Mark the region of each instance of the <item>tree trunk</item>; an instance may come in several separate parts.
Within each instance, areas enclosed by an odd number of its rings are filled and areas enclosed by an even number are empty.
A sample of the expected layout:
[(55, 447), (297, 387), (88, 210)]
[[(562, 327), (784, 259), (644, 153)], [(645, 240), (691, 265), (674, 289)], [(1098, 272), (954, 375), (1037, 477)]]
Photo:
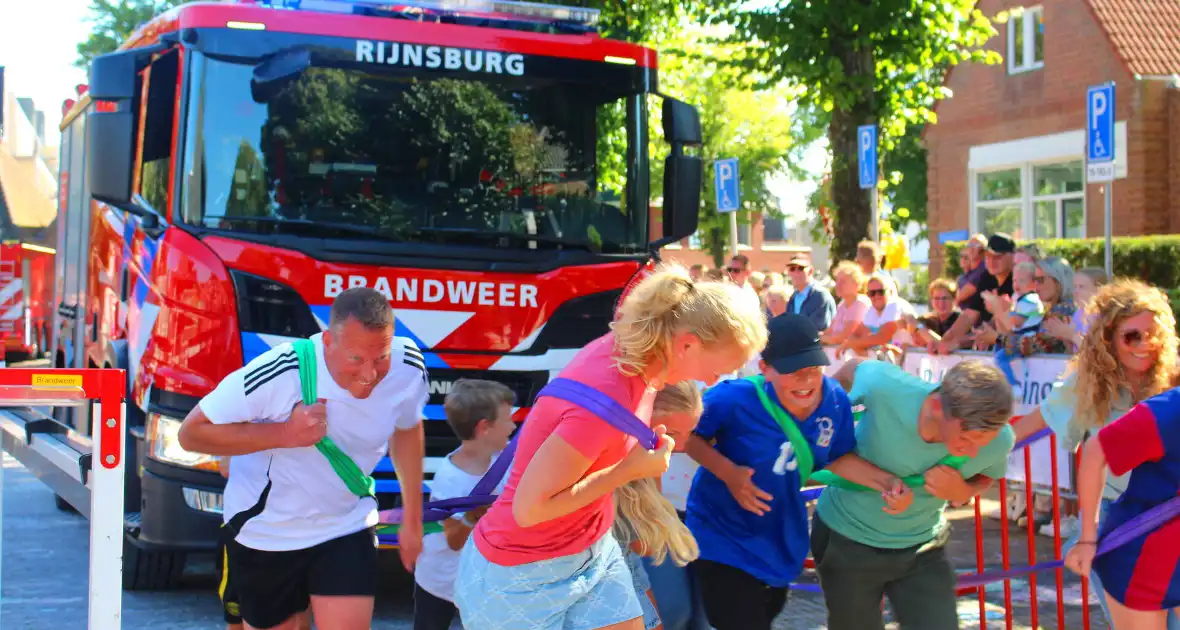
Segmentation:
[(724, 231), (718, 228), (711, 229), (708, 234), (709, 244), (709, 250), (715, 265), (718, 268), (722, 267), (726, 261), (728, 253), (728, 246), (724, 237), (728, 234), (728, 230)]
[(857, 89), (850, 107), (842, 108), (838, 102), (832, 113), (828, 136), (833, 157), (831, 194), (834, 211), (834, 236), (832, 250), (833, 266), (837, 261), (855, 259), (857, 243), (872, 236), (871, 221), (870, 191), (859, 188), (858, 153), (858, 126), (875, 122), (875, 64), (871, 44), (867, 43), (860, 50), (854, 47), (859, 41), (854, 38), (845, 39), (842, 44), (838, 38), (833, 38), (834, 51), (842, 61), (846, 76), (845, 85), (864, 86)]

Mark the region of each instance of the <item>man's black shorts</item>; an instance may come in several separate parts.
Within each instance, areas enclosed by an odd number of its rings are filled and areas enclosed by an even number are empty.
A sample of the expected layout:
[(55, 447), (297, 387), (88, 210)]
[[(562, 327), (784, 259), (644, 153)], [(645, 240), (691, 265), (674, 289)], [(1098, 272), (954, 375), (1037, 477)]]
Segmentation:
[(219, 546), (217, 556), (217, 563), (220, 568), (218, 592), (223, 607), (224, 617), (227, 624), (241, 624), (242, 620), (240, 615), (237, 591), (235, 587), (235, 581), (231, 578), (227, 558), (227, 544), (232, 536), (224, 525), (219, 532)]
[(306, 549), (275, 552), (251, 549), (231, 540), (226, 543), (228, 573), (232, 579), (241, 618), (252, 627), (262, 629), (278, 625), (297, 613), (308, 609), (311, 596), (376, 596), (378, 552), (375, 528), (369, 528)]

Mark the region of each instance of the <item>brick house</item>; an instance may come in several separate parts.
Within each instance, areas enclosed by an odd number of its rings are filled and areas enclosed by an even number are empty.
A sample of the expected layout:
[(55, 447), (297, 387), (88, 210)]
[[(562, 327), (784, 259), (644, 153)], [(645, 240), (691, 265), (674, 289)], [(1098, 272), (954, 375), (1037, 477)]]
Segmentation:
[(1035, 4), (1012, 0), (980, 0), (978, 7), (987, 16), (1014, 9), (1006, 24), (996, 24), (998, 33), (988, 44), (1005, 58), (1000, 65), (964, 64), (954, 68), (945, 81), (953, 96), (937, 104), (938, 123), (927, 128), (923, 139), (928, 151), (929, 228), (931, 243), (931, 272), (941, 272), (943, 257), (938, 235), (967, 230), (971, 232), (1008, 231), (1019, 239), (1101, 237), (1104, 232), (1103, 184), (1085, 182), (1086, 88), (1112, 80), (1116, 85), (1116, 180), (1113, 186), (1113, 234), (1117, 236), (1180, 232), (1180, 3), (1175, 0), (1075, 0)]

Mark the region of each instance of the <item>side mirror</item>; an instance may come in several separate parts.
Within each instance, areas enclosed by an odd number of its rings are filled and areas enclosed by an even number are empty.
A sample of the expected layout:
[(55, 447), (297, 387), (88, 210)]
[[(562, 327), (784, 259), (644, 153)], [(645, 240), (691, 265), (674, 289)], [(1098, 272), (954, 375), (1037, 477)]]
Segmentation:
[(100, 112), (92, 110), (86, 122), (87, 144), (96, 155), (87, 161), (87, 183), (92, 197), (97, 200), (120, 207), (130, 203), (132, 183), (132, 165), (134, 158), (135, 119), (129, 108), (123, 111)]
[[(139, 96), (136, 89), (138, 72), (149, 63), (154, 54), (168, 49), (172, 44), (171, 38), (162, 38), (160, 42), (148, 47), (100, 55), (90, 62), (88, 94), (94, 102), (86, 121), (87, 146), (92, 147), (93, 155), (87, 161), (86, 182), (94, 199), (140, 214), (150, 214), (134, 206), (131, 201), (134, 153), (136, 137), (134, 106)], [(152, 222), (159, 217), (151, 216)]]
[(88, 95), (95, 101), (133, 101), (138, 95), (136, 89), (137, 75), (151, 60), (152, 56), (171, 47), (171, 37), (162, 37), (161, 41), (151, 46), (106, 54), (92, 59), (89, 71)]
[(699, 115), (696, 108), (665, 95), (662, 112), (664, 134), (671, 147), (665, 162), (663, 202), (663, 237), (658, 242), (659, 247), (681, 240), (696, 232), (698, 224), (703, 173), (703, 165), (699, 156), (685, 155), (685, 146), (698, 146), (703, 142)]

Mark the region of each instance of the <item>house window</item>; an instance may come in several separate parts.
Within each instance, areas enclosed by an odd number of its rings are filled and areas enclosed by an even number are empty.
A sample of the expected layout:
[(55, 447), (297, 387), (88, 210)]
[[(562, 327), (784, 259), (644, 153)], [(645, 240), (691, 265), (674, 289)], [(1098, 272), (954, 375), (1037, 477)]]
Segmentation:
[(977, 223), (980, 231), (986, 234), (1005, 232), (1015, 236), (1019, 235), (1021, 224), (1021, 169), (1010, 169), (977, 174), (976, 211)]
[(1015, 73), (1038, 69), (1044, 66), (1044, 38), (1043, 7), (1038, 6), (1014, 10), (1007, 21), (1008, 48), (1007, 54), (1009, 73)]
[(763, 241), (767, 243), (775, 243), (788, 241), (787, 231), (785, 218), (777, 218), (764, 215), (762, 219), (763, 231)]
[(1027, 164), (974, 173), (974, 229), (983, 233), (1006, 232), (1016, 238), (1085, 238), (1084, 172), (1081, 160), (1057, 163)]
[(1081, 161), (1068, 163), (1039, 165), (1032, 166), (1033, 188), (1033, 238), (1080, 238), (1084, 236), (1084, 175)]

